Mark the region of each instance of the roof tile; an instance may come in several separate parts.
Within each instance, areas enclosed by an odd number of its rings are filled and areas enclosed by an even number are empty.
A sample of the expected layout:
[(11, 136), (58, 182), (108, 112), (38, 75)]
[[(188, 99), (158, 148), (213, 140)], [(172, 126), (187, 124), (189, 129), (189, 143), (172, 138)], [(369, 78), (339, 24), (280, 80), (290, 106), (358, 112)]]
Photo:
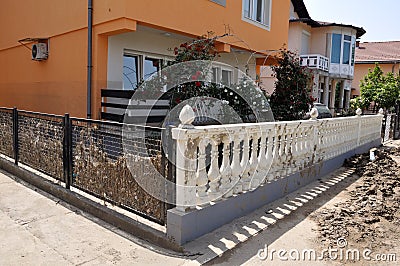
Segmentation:
[(356, 63), (371, 62), (399, 61), (400, 61), (400, 41), (389, 41), (387, 42), (370, 42), (360, 43), (356, 51), (355, 55), (355, 59)]

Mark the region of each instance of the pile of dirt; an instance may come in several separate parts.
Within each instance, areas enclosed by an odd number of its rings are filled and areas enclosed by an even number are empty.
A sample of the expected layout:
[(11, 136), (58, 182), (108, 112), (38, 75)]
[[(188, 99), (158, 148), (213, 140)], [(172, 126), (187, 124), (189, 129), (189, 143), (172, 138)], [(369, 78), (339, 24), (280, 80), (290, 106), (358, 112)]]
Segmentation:
[(344, 237), (348, 242), (357, 247), (363, 247), (378, 250), (395, 248), (400, 232), (400, 162), (400, 148), (394, 148), (390, 150), (376, 150), (375, 155), (375, 160), (371, 162), (369, 154), (359, 155), (351, 158), (346, 161), (344, 166), (356, 169), (355, 173), (360, 177), (358, 181), (352, 185), (347, 197), (342, 202), (334, 204), (334, 207), (327, 209), (323, 209), (317, 212), (312, 216), (319, 225), (319, 231), (323, 246), (337, 247), (337, 239)]

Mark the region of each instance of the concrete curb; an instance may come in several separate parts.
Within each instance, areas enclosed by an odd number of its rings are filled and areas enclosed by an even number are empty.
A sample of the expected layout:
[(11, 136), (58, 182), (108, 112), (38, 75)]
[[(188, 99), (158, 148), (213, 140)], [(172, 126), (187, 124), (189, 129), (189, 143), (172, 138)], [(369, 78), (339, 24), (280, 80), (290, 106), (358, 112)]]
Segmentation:
[(166, 235), (154, 229), (149, 226), (123, 215), (100, 204), (90, 200), (81, 195), (53, 183), (37, 175), (22, 168), (3, 158), (0, 158), (0, 168), (14, 175), (24, 181), (58, 198), (75, 207), (100, 219), (134, 236), (149, 242), (162, 248), (172, 250), (178, 252), (183, 252), (183, 248), (169, 240)]

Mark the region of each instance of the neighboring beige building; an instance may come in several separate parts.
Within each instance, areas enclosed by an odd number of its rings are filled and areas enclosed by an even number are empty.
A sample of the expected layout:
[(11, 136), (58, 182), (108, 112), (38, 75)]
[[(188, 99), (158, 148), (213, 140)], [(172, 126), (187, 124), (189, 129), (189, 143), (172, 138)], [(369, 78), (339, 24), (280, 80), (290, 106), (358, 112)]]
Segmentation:
[[(292, 0), (291, 3), (288, 49), (299, 53), (302, 66), (312, 69), (314, 84), (312, 91), (312, 95), (319, 102), (326, 104), (334, 114), (335, 110), (339, 112), (344, 109), (348, 109), (351, 95), (351, 86), (354, 75), (354, 64), (356, 40), (366, 33), (364, 29), (356, 26), (334, 23), (321, 22), (311, 19), (305, 6), (303, 0)], [(271, 70), (267, 67), (262, 67), (261, 81), (267, 92), (272, 93), (274, 88), (274, 79), (271, 75)], [(335, 88), (340, 83), (339, 104), (335, 107)]]
[(395, 74), (400, 74), (400, 41), (390, 41), (386, 42), (370, 42), (360, 43), (357, 45), (355, 62), (354, 81), (352, 87), (352, 97), (354, 98), (360, 95), (360, 82), (364, 77), (368, 73), (369, 69), (373, 69), (375, 67), (375, 63), (379, 64), (383, 72), (386, 73), (391, 72)]

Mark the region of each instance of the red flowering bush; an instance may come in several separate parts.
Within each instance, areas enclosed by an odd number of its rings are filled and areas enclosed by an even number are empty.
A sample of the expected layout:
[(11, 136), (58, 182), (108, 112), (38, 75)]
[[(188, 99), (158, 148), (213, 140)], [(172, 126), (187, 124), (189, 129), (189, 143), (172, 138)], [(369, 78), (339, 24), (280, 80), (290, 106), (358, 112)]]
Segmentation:
[[(183, 65), (180, 69), (182, 73), (175, 73), (179, 76), (187, 76), (189, 81), (178, 85), (169, 91), (171, 108), (186, 100), (197, 97), (208, 97), (221, 100), (227, 104), (241, 117), (244, 122), (255, 122), (254, 109), (264, 109), (267, 103), (263, 102), (261, 95), (262, 93), (250, 79), (244, 78), (237, 84), (229, 86), (236, 89), (230, 88), (222, 84), (217, 84), (207, 81), (210, 79), (205, 77), (211, 73), (202, 73), (205, 71), (209, 72), (211, 66), (207, 61), (213, 61), (218, 55), (215, 46), (215, 38), (210, 38), (204, 36), (195, 40), (191, 43), (186, 42), (175, 48), (174, 52), (176, 56), (175, 60), (173, 64), (197, 60), (204, 60), (195, 65), (190, 65), (187, 68)], [(245, 95), (246, 99), (243, 99), (241, 95)], [(200, 68), (198, 69), (193, 69), (194, 66)]]

